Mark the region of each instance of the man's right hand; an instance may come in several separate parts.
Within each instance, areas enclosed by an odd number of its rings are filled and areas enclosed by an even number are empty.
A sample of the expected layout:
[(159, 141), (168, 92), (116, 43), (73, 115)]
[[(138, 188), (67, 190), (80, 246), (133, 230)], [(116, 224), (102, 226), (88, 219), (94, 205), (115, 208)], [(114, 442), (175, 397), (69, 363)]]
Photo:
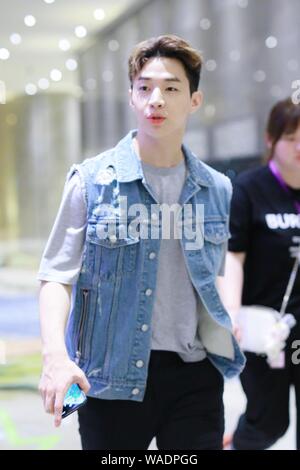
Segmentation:
[(63, 408), (63, 404), (64, 398), (69, 387), (74, 383), (78, 384), (86, 394), (90, 388), (90, 385), (84, 373), (74, 362), (70, 360), (68, 356), (64, 354), (56, 354), (45, 357), (42, 374), (39, 385), (39, 390), (42, 396), (44, 404), (44, 407), (47, 413), (54, 414), (55, 418), (55, 426), (58, 427), (61, 423), (61, 416)]

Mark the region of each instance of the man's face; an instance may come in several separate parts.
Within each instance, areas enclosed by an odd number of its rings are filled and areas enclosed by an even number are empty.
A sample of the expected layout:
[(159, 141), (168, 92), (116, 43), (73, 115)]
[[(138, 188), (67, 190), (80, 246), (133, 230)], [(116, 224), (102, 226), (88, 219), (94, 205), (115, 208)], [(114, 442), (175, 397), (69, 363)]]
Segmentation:
[(138, 129), (152, 137), (157, 138), (174, 135), (184, 131), (189, 114), (195, 112), (201, 104), (202, 96), (199, 91), (194, 92), (191, 97), (189, 83), (182, 63), (176, 59), (160, 57), (150, 59), (135, 78), (133, 82), (133, 87), (130, 91), (130, 103), (134, 110), (138, 121)]
[(289, 171), (295, 171), (300, 172), (300, 124), (294, 133), (288, 134), (283, 134), (278, 142), (276, 143), (274, 151), (274, 161), (280, 163), (281, 167)]

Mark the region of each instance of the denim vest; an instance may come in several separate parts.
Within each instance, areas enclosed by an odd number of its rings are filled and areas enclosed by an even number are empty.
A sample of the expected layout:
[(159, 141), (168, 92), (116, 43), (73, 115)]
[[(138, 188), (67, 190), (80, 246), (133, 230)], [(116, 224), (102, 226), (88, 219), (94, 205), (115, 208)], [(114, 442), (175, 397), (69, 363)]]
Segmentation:
[[(118, 211), (122, 197), (126, 197), (128, 209), (132, 204), (143, 204), (151, 212), (151, 205), (158, 204), (145, 180), (140, 162), (133, 150), (132, 139), (137, 131), (131, 131), (117, 146), (83, 162), (72, 166), (68, 174), (67, 180), (74, 172), (78, 172), (87, 206), (87, 227), (81, 271), (73, 291), (71, 312), (66, 333), (66, 341), (69, 355), (86, 374), (91, 385), (89, 396), (105, 399), (121, 399), (142, 401), (145, 393), (151, 346), (151, 318), (156, 285), (158, 258), (160, 238), (147, 238), (125, 231), (133, 220), (131, 215), (123, 220), (123, 214)], [(244, 366), (245, 359), (231, 331), (231, 321), (220, 300), (215, 284), (216, 277), (221, 265), (223, 253), (229, 236), (228, 221), (232, 187), (228, 178), (200, 161), (184, 144), (182, 148), (185, 157), (188, 173), (179, 201), (181, 205), (188, 204), (192, 207), (191, 226), (203, 232), (203, 247), (188, 251), (184, 234), (181, 241), (184, 257), (190, 278), (199, 297), (199, 334), (209, 359), (225, 377), (232, 377), (240, 373)], [(194, 218), (194, 208), (201, 203), (204, 208), (204, 222), (197, 227)], [(141, 221), (148, 230), (152, 216)], [(111, 235), (110, 228), (113, 222), (116, 231)], [(156, 223), (161, 224), (158, 216)]]

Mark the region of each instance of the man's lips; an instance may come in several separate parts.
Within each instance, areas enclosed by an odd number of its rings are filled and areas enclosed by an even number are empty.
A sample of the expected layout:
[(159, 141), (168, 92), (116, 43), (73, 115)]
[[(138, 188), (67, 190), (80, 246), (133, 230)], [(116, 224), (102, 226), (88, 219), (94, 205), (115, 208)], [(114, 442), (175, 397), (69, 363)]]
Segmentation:
[(162, 116), (157, 116), (153, 115), (155, 116), (148, 116), (147, 119), (154, 123), (159, 123), (163, 122), (166, 118)]

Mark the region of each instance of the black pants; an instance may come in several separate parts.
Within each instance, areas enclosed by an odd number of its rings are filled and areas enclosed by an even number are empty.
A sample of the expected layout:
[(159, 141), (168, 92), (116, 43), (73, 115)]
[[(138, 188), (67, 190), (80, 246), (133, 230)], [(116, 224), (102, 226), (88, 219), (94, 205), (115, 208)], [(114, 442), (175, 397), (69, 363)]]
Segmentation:
[(170, 450), (179, 449), (191, 450), (204, 449), (221, 449), (224, 426), (223, 391), (223, 378), (219, 372), (208, 359), (191, 363), (185, 363), (175, 352), (163, 351), (151, 351), (146, 391), (143, 402), (139, 402), (127, 400), (110, 400), (89, 398), (87, 404), (79, 410), (79, 428), (83, 449), (104, 450), (119, 449), (146, 450), (149, 446), (152, 439), (155, 435), (158, 449), (166, 449)]
[(242, 386), (247, 398), (247, 405), (245, 413), (240, 417), (237, 428), (233, 437), (233, 447), (238, 450), (261, 450), (266, 449), (274, 444), (278, 439), (284, 435), (289, 425), (289, 405), (290, 387), (293, 383), (295, 387), (297, 414), (297, 449), (300, 449), (300, 365), (293, 364), (291, 356), (296, 351), (291, 348), (291, 342), (290, 340), (286, 351), (286, 364), (284, 369), (274, 369), (270, 368), (265, 359), (252, 353), (246, 353), (247, 359), (247, 365), (240, 377)]

